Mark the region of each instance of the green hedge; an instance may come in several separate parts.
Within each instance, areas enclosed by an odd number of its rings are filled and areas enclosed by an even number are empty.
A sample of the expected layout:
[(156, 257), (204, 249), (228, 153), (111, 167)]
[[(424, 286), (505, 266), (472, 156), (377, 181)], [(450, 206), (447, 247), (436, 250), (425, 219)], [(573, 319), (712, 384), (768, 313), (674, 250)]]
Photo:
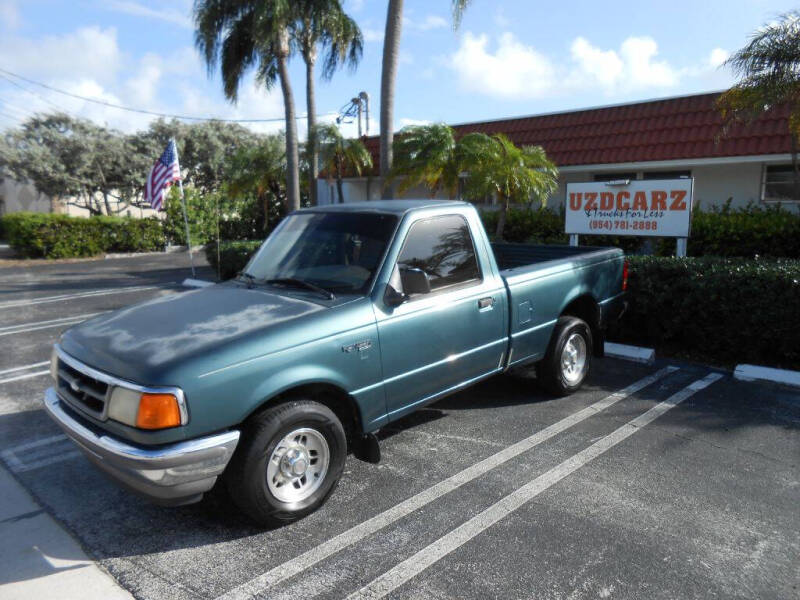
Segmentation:
[[(221, 241), (219, 252), (220, 276), (221, 280), (226, 280), (231, 278), (238, 272), (243, 269), (249, 259), (261, 245), (263, 241)], [(206, 258), (216, 273), (218, 267), (217, 256), (217, 245), (215, 241), (206, 245), (205, 250)]]
[[(779, 206), (763, 207), (752, 204), (738, 209), (731, 209), (730, 202), (720, 208), (713, 208), (709, 211), (696, 210), (693, 215), (691, 235), (689, 239), (688, 250), (689, 256), (726, 256), (753, 257), (760, 256), (800, 258), (800, 214), (783, 209)], [(659, 249), (660, 255), (671, 255), (674, 251), (674, 240), (664, 240)]]
[[(706, 211), (699, 208), (694, 211), (688, 249), (689, 256), (705, 256), (754, 257), (759, 256), (800, 258), (800, 213), (784, 209), (779, 206), (764, 207), (753, 204), (732, 210), (729, 203), (722, 207)], [(504, 236), (506, 241), (520, 243), (567, 243), (568, 237), (564, 232), (564, 214), (548, 209), (512, 208), (508, 213)], [(585, 245), (603, 245), (620, 247), (628, 254), (638, 254), (648, 238), (628, 236), (581, 236), (581, 243)], [(654, 253), (661, 256), (673, 256), (675, 249), (675, 240), (671, 238), (650, 238)], [(480, 214), (490, 236), (494, 233), (498, 215), (497, 211), (485, 211)]]
[(137, 219), (101, 216), (85, 218), (62, 215), (20, 212), (5, 215), (0, 219), (8, 242), (18, 255), (27, 258), (63, 258), (92, 256), (106, 252), (138, 252), (163, 250), (166, 243), (162, 225), (158, 219)]
[(769, 260), (751, 260), (727, 258), (698, 258), (630, 257), (629, 294), (629, 308), (614, 339), (639, 345), (653, 346), (669, 354), (722, 364), (751, 363), (800, 369), (800, 261), (783, 259)]

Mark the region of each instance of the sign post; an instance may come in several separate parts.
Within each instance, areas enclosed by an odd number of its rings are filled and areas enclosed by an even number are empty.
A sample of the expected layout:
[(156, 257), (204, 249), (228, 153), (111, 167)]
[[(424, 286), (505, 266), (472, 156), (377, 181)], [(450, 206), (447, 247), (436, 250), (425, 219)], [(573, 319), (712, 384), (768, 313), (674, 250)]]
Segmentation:
[(567, 183), (565, 232), (570, 235), (570, 245), (578, 245), (578, 235), (617, 235), (677, 238), (676, 255), (685, 257), (690, 230), (693, 194), (693, 179), (643, 180), (621, 180), (605, 182)]

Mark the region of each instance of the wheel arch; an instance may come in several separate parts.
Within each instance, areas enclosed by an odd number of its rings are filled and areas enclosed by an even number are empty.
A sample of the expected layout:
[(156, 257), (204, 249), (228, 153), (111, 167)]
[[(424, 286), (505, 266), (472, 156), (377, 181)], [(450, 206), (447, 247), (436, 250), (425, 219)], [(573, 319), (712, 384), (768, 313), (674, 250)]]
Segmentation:
[(341, 387), (328, 381), (308, 381), (286, 388), (263, 400), (246, 416), (245, 421), (266, 409), (298, 399), (305, 399), (317, 402), (327, 407), (335, 414), (342, 424), (346, 433), (348, 447), (352, 447), (353, 440), (363, 432), (363, 425), (360, 407), (354, 397)]
[(562, 310), (559, 317), (566, 316), (573, 316), (581, 319), (588, 324), (592, 334), (593, 342), (593, 355), (601, 358), (604, 354), (604, 336), (601, 324), (601, 309), (599, 304), (591, 293), (586, 292), (578, 295), (569, 301)]

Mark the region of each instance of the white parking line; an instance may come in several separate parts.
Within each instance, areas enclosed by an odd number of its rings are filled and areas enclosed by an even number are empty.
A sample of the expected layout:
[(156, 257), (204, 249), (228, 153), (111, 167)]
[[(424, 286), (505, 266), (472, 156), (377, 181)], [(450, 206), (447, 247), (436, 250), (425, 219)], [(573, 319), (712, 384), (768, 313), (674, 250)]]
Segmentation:
[(90, 313), (57, 319), (36, 322), (26, 323), (0, 328), (0, 337), (3, 336), (29, 332), (61, 326), (77, 324), (87, 319), (104, 313), (109, 311), (99, 311), (101, 312)]
[(261, 594), (268, 588), (304, 571), (337, 552), (352, 545), (452, 491), (555, 436), (560, 433), (678, 370), (678, 367), (667, 367), (638, 381), (506, 448), (423, 491), (296, 557), (237, 587), (220, 597), (226, 600), (249, 598)]
[(385, 596), (449, 554), (578, 469), (595, 459), (691, 396), (721, 378), (722, 374), (712, 373), (696, 381), (580, 452), (574, 455), (515, 491), (385, 573), (348, 597), (348, 600), (363, 599), (375, 600)]
[(170, 285), (174, 285), (174, 282), (167, 282), (166, 284), (155, 286), (131, 286), (105, 290), (103, 289), (77, 293), (52, 296), (0, 303), (0, 310), (8, 308), (41, 304), (88, 297), (128, 293), (144, 291), (166, 287)]
[(3, 379), (0, 379), (0, 384), (3, 384), (26, 379), (37, 377), (49, 374), (49, 369), (15, 376)]
[(44, 361), (28, 365), (11, 368), (3, 370), (0, 370), (0, 375), (4, 375), (10, 373), (48, 365), (49, 361)]
[(82, 456), (82, 454), (65, 435), (59, 434), (19, 445), (0, 452), (0, 455), (10, 469), (16, 473), (26, 472)]

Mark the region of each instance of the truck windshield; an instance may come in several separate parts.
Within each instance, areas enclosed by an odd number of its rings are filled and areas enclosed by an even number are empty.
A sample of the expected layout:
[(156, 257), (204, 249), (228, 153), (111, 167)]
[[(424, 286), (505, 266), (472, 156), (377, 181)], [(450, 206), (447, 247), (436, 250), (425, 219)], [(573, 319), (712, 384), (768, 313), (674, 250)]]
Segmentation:
[(245, 277), (267, 282), (279, 280), (300, 280), (332, 292), (345, 293), (364, 293), (370, 285), (397, 224), (397, 217), (390, 215), (359, 213), (310, 213), (291, 214), (269, 237), (264, 244), (248, 263), (243, 273)]

